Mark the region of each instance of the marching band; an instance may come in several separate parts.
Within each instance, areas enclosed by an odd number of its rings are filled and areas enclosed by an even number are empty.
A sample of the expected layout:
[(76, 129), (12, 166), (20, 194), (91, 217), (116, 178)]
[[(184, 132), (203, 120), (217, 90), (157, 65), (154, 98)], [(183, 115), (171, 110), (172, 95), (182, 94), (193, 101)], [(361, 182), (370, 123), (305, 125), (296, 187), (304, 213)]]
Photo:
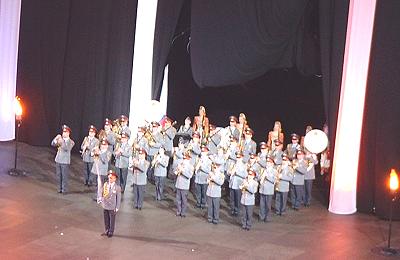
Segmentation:
[[(164, 186), (167, 178), (175, 179), (176, 197), (176, 216), (185, 217), (187, 213), (189, 189), (194, 191), (196, 207), (202, 209), (207, 208), (207, 219), (209, 223), (219, 224), (220, 199), (225, 195), (229, 197), (231, 216), (238, 216), (241, 212), (242, 228), (248, 231), (251, 227), (254, 204), (259, 203), (259, 221), (270, 222), (273, 207), (277, 216), (285, 215), (289, 196), (291, 205), (294, 210), (299, 210), (301, 205), (307, 207), (311, 206), (311, 193), (318, 157), (306, 149), (302, 143), (304, 138), (295, 133), (291, 134), (291, 142), (284, 147), (284, 135), (281, 122), (276, 121), (272, 130), (267, 133), (265, 142), (259, 143), (259, 153), (257, 153), (257, 145), (253, 138), (254, 131), (249, 127), (245, 114), (241, 113), (239, 119), (235, 116), (229, 116), (229, 125), (225, 127), (217, 127), (210, 123), (204, 107), (200, 106), (199, 115), (195, 116), (192, 125), (190, 117), (185, 118), (185, 124), (176, 129), (173, 120), (166, 116), (159, 122), (150, 122), (137, 128), (136, 136), (131, 136), (131, 131), (128, 126), (128, 118), (124, 115), (114, 121), (105, 118), (104, 129), (98, 131), (93, 125), (89, 126), (88, 136), (84, 138), (81, 148), (82, 159), (84, 163), (84, 184), (88, 186), (97, 184), (101, 188), (107, 180), (107, 174), (110, 169), (115, 170), (117, 182), (123, 194), (126, 187), (129, 173), (133, 176), (134, 208), (142, 210), (144, 193), (148, 181), (155, 185), (155, 201), (164, 200)], [(54, 138), (52, 145), (58, 147), (56, 159), (57, 165), (57, 172), (60, 176), (60, 192), (65, 192), (67, 173), (70, 159), (59, 160), (63, 151), (69, 153), (75, 143), (68, 137), (72, 129), (66, 126), (62, 126), (63, 134)], [(325, 173), (329, 167), (328, 150), (321, 153), (321, 167)], [(271, 203), (275, 197), (274, 207)], [(174, 140), (178, 141), (174, 148)]]

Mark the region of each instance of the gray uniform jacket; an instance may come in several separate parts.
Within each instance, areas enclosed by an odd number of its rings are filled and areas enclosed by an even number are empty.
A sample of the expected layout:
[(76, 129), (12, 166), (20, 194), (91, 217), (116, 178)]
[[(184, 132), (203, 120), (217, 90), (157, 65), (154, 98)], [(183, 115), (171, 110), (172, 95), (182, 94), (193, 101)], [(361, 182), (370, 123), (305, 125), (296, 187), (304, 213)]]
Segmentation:
[(176, 168), (183, 160), (183, 158), (184, 150), (178, 148), (175, 152), (173, 158), (174, 158), (172, 166), (173, 169), (177, 169)]
[(282, 159), (283, 151), (281, 150), (275, 150), (274, 152), (273, 150), (272, 156), (274, 160), (274, 163), (277, 165), (281, 165), (282, 163)]
[(110, 130), (107, 134), (106, 132), (106, 139), (109, 145), (108, 148), (108, 150), (112, 153), (114, 149), (114, 145), (116, 144), (116, 136), (114, 132)]
[(99, 146), (99, 140), (95, 137), (91, 138), (87, 137), (84, 138), (87, 139), (82, 142), (81, 149), (83, 150), (85, 143), (86, 140), (90, 143), (89, 144), (83, 152), (82, 154), (82, 158), (84, 162), (93, 162), (93, 157), (91, 154), (91, 152), (94, 148)]
[(282, 166), (281, 175), (281, 176), (278, 181), (276, 186), (278, 191), (281, 192), (289, 192), (289, 183), (292, 182), (293, 178), (293, 168), (292, 168), (289, 166)]
[(212, 135), (211, 135), (207, 146), (211, 154), (216, 154), (217, 152), (217, 148), (221, 141), (221, 135), (217, 132)]
[[(104, 182), (103, 188), (100, 192), (102, 193), (97, 197), (101, 198), (101, 203), (103, 208), (107, 210), (115, 210), (120, 208), (121, 200), (121, 187), (115, 183), (110, 186), (108, 182)], [(108, 190), (108, 194), (104, 194), (104, 190)]]
[(129, 134), (127, 135), (131, 136), (131, 131), (129, 127), (128, 126), (124, 126), (123, 128), (122, 126), (122, 130), (121, 133), (124, 133), (122, 132)]
[(98, 159), (95, 159), (92, 168), (91, 172), (96, 175), (107, 175), (109, 162), (111, 159), (111, 152), (107, 151), (101, 151), (98, 157)]
[(208, 175), (211, 171), (212, 160), (208, 157), (210, 156), (201, 156), (199, 159), (200, 168), (195, 173), (195, 183), (200, 184), (207, 184), (207, 179)]
[(162, 134), (158, 132), (154, 133), (153, 132), (153, 137), (155, 142), (152, 147), (149, 143), (149, 150), (148, 155), (150, 156), (154, 156), (158, 152), (160, 147), (164, 145), (164, 140)]
[(228, 130), (229, 135), (235, 137), (238, 141), (240, 136), (240, 132), (236, 127), (232, 127), (229, 126), (225, 128)]
[(167, 167), (169, 162), (169, 158), (168, 156), (164, 154), (164, 155), (159, 154), (157, 157), (155, 166), (154, 167), (154, 176), (161, 177), (166, 177), (167, 175)]
[(291, 160), (295, 158), (296, 156), (296, 152), (301, 148), (299, 143), (295, 144), (292, 143), (287, 145), (286, 152), (288, 156)]
[(277, 170), (273, 167), (267, 167), (263, 173), (263, 176), (260, 177), (260, 182), (259, 193), (265, 195), (273, 195), (274, 193), (275, 184), (276, 180)]
[(191, 152), (191, 162), (193, 166), (200, 155), (201, 153), (201, 151), (200, 144), (198, 143), (190, 142), (188, 146), (189, 147), (191, 147), (190, 154)]
[(255, 194), (257, 191), (258, 186), (258, 182), (253, 179), (252, 181), (244, 180), (248, 183), (248, 187), (246, 189), (242, 190), (241, 203), (243, 205), (254, 205), (255, 203)]
[(60, 146), (59, 147), (56, 141), (56, 138), (54, 138), (51, 143), (52, 146), (58, 147), (57, 153), (55, 158), (55, 162), (57, 163), (64, 164), (70, 164), (71, 156), (71, 151), (74, 145), (75, 144), (73, 140), (69, 138), (67, 139), (63, 139)]
[(146, 185), (147, 183), (147, 171), (150, 164), (148, 161), (144, 160), (139, 160), (139, 163), (133, 167), (133, 184), (140, 185)]
[(256, 149), (257, 145), (256, 145), (255, 141), (251, 140), (247, 141), (248, 140), (245, 140), (243, 152), (243, 157), (245, 162), (246, 162), (250, 159), (249, 158), (250, 153), (256, 153)]
[(230, 171), (234, 166), (236, 162), (237, 158), (236, 157), (236, 153), (238, 150), (237, 146), (233, 146), (231, 145), (228, 150), (228, 156), (225, 166), (226, 164), (226, 171)]
[(190, 125), (187, 129), (184, 125), (181, 125), (178, 132), (180, 134), (186, 134), (187, 137), (179, 137), (179, 142), (185, 144), (185, 147), (189, 144), (191, 136), (192, 136), (193, 132), (193, 130), (191, 126)]
[(178, 189), (187, 190), (189, 190), (190, 182), (191, 177), (192, 179), (194, 169), (193, 166), (189, 160), (185, 160), (181, 163), (183, 163), (183, 169), (182, 173), (177, 176), (175, 187)]
[(148, 140), (143, 136), (138, 139), (137, 136), (134, 140), (133, 143), (139, 146), (139, 148), (143, 148), (146, 152), (147, 155), (149, 151), (149, 147)]
[(292, 185), (304, 185), (305, 173), (306, 175), (308, 165), (307, 164), (305, 160), (300, 160), (302, 161), (298, 161), (298, 165), (300, 165), (295, 169), (292, 183), (294, 184)]
[(309, 157), (307, 157), (308, 161), (314, 165), (308, 170), (307, 171), (305, 175), (305, 180), (314, 180), (315, 178), (315, 165), (319, 164), (318, 163), (318, 160), (315, 158), (311, 156)]
[(221, 186), (223, 185), (225, 176), (224, 175), (222, 171), (216, 170), (217, 171), (213, 171), (209, 176), (209, 182), (207, 188), (206, 195), (210, 197), (217, 198), (221, 197)]
[(247, 164), (242, 161), (244, 160), (241, 160), (236, 162), (233, 173), (230, 177), (229, 186), (229, 188), (234, 189), (239, 189), (239, 187), (247, 176)]
[(115, 166), (122, 169), (124, 168), (128, 168), (129, 166), (129, 158), (132, 154), (132, 146), (127, 142), (122, 144), (121, 145), (122, 153), (118, 155), (114, 152), (115, 158)]
[(173, 141), (177, 131), (176, 130), (173, 126), (171, 126), (165, 130), (164, 138), (163, 143), (164, 141), (164, 146), (166, 151), (172, 151), (173, 147)]

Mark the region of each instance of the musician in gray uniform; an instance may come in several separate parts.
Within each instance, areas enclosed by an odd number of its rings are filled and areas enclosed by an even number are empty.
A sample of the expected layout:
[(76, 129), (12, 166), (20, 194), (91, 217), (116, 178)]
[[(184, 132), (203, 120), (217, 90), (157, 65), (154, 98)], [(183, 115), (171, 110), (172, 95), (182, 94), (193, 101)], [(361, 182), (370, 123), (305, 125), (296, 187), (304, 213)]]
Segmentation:
[(159, 150), (158, 155), (153, 159), (151, 167), (155, 168), (154, 169), (155, 183), (155, 192), (156, 190), (155, 198), (157, 201), (161, 201), (164, 197), (163, 193), (165, 182), (165, 181), (167, 174), (167, 167), (169, 162), (169, 158), (165, 153), (164, 147), (160, 147)]
[(246, 128), (245, 133), (245, 137), (243, 147), (243, 153), (244, 157), (243, 159), (246, 163), (249, 159), (251, 153), (255, 154), (256, 152), (256, 148), (257, 146), (254, 140), (252, 140), (252, 135), (253, 137), (254, 132), (252, 129), (248, 128)]
[(143, 148), (139, 148), (138, 153), (138, 158), (133, 158), (133, 179), (134, 207), (137, 209), (141, 210), (143, 206), (143, 202), (146, 184), (147, 184), (147, 171), (150, 165), (150, 164), (146, 159), (146, 150)]
[(274, 191), (277, 174), (277, 170), (275, 168), (274, 161), (271, 156), (267, 156), (267, 167), (263, 172), (260, 177), (260, 187), (259, 185), (260, 200), (259, 219), (260, 221), (269, 222), (271, 221), (271, 212), (272, 198), (274, 194)]
[(109, 152), (113, 153), (114, 147), (114, 146), (116, 143), (116, 136), (114, 132), (112, 130), (112, 123), (113, 123), (110, 119), (106, 118), (104, 124), (104, 131), (99, 133), (99, 138), (101, 139), (106, 138), (106, 139), (108, 143), (108, 148)]
[(208, 138), (208, 142), (207, 146), (211, 154), (216, 154), (217, 152), (217, 148), (221, 141), (221, 136), (219, 132), (220, 130), (217, 131), (215, 125), (211, 124), (210, 125), (210, 133)]
[(178, 166), (175, 172), (177, 176), (175, 185), (176, 189), (176, 199), (177, 209), (176, 216), (186, 217), (187, 205), (187, 200), (190, 183), (190, 179), (192, 178), (194, 169), (192, 164), (190, 161), (191, 158), (189, 153), (185, 153), (183, 162)]
[[(110, 160), (112, 155), (108, 148), (109, 146), (106, 138), (100, 141), (100, 149), (99, 147), (95, 147), (95, 148), (92, 152), (92, 154), (94, 158), (94, 163), (91, 172), (97, 177), (96, 184), (98, 188), (102, 186), (103, 183), (107, 180), (107, 176), (109, 165)], [(96, 200), (96, 198), (93, 199)]]
[(224, 173), (222, 168), (220, 167), (219, 162), (215, 162), (212, 167), (212, 171), (210, 173), (207, 178), (208, 185), (206, 195), (207, 195), (208, 213), (208, 223), (218, 224), (219, 220), (220, 201), (221, 197), (221, 187), (224, 182)]
[(130, 138), (131, 134), (131, 131), (128, 125), (129, 120), (127, 116), (123, 115), (121, 115), (120, 118), (121, 130), (121, 134), (124, 133), (126, 133)]
[(58, 192), (65, 194), (68, 190), (68, 184), (69, 170), (71, 158), (71, 151), (74, 145), (74, 141), (70, 138), (71, 130), (68, 126), (64, 125), (62, 127), (62, 135), (59, 134), (52, 140), (51, 145), (57, 148), (57, 153), (55, 158), (56, 166), (56, 174), (58, 181), (59, 185)]
[(246, 178), (239, 187), (242, 193), (241, 198), (241, 202), (243, 210), (242, 221), (242, 228), (246, 230), (250, 230), (252, 223), (253, 210), (255, 203), (255, 194), (257, 191), (258, 186), (258, 182), (254, 180), (256, 173), (250, 169), (249, 168), (248, 174)]
[(108, 174), (108, 182), (105, 182), (101, 189), (99, 189), (99, 195), (98, 193), (99, 202), (102, 205), (104, 218), (105, 230), (101, 235), (106, 236), (110, 238), (113, 236), (115, 225), (115, 221), (116, 213), (119, 211), (121, 202), (121, 188), (116, 182), (117, 174), (111, 170), (110, 170)]
[(183, 143), (185, 147), (188, 145), (191, 139), (193, 133), (193, 129), (191, 126), (191, 121), (190, 117), (186, 117), (184, 124), (185, 125), (181, 125), (178, 131), (179, 137), (179, 143)]
[(138, 127), (136, 138), (134, 138), (133, 143), (133, 150), (134, 148), (133, 155), (136, 156), (137, 156), (140, 148), (144, 149), (146, 151), (146, 155), (149, 151), (149, 144), (144, 134), (146, 131), (145, 127)]
[(170, 177), (176, 177), (174, 173), (177, 167), (183, 160), (183, 156), (185, 152), (185, 148), (184, 143), (179, 142), (177, 147), (174, 148), (173, 157), (172, 167), (170, 167), (169, 174)]
[(287, 145), (285, 152), (288, 156), (290, 160), (292, 160), (296, 158), (296, 152), (301, 148), (299, 142), (299, 135), (295, 134), (297, 133), (292, 133), (294, 134), (291, 134), (291, 143)]
[(256, 154), (252, 153), (251, 152), (249, 159), (249, 161), (247, 163), (247, 167), (248, 169), (252, 169), (255, 173), (256, 171), (256, 176), (255, 178), (258, 182), (262, 169), (261, 164), (259, 162), (260, 160)]
[(88, 132), (88, 136), (85, 137), (81, 145), (82, 159), (84, 163), (84, 184), (87, 186), (91, 186), (93, 183), (93, 174), (91, 174), (91, 168), (92, 170), (94, 160), (91, 152), (95, 149), (94, 148), (99, 146), (99, 141), (95, 136), (97, 129), (92, 125), (90, 125), (89, 128)]
[[(152, 124), (152, 130), (151, 135), (153, 140), (149, 142), (149, 149), (147, 161), (152, 162), (154, 158), (157, 154), (159, 150), (159, 149), (163, 144), (163, 137), (159, 129), (160, 124), (158, 122), (154, 121), (150, 124)], [(147, 175), (148, 180), (152, 183), (154, 183), (154, 171), (153, 167), (149, 167)]]
[(232, 172), (227, 172), (230, 177), (229, 183), (230, 193), (230, 199), (231, 215), (236, 216), (240, 214), (240, 207), (241, 195), (242, 193), (239, 187), (240, 186), (247, 175), (247, 165), (243, 160), (243, 155), (241, 152), (237, 152), (237, 155), (236, 162), (233, 168)]
[(177, 132), (175, 128), (172, 124), (172, 119), (171, 119), (168, 117), (166, 117), (165, 120), (164, 130), (163, 131), (162, 130), (164, 139), (163, 142), (165, 150), (165, 154), (169, 157), (172, 157), (173, 143), (173, 141)]
[(200, 139), (200, 135), (198, 132), (194, 132), (192, 136), (192, 140), (189, 143), (187, 147), (187, 151), (190, 152), (191, 160), (192, 165), (195, 165), (196, 162), (201, 153), (201, 146)]
[[(213, 163), (218, 166), (225, 175), (225, 164), (226, 158), (224, 153), (224, 149), (222, 147), (218, 147), (217, 149), (217, 153), (211, 155), (211, 157), (210, 157)], [(236, 158), (235, 159), (236, 161)]]
[(123, 194), (126, 186), (128, 171), (129, 163), (129, 159), (132, 154), (132, 146), (128, 143), (129, 135), (128, 133), (122, 131), (121, 136), (121, 142), (116, 145), (114, 153), (115, 159), (116, 172), (118, 176), (119, 184), (121, 187), (121, 191)]
[(237, 140), (239, 140), (240, 135), (240, 131), (238, 130), (237, 125), (238, 120), (236, 116), (230, 116), (229, 119), (229, 126), (225, 128), (227, 129), (230, 136), (230, 137), (234, 137)]
[(209, 150), (206, 146), (202, 146), (201, 149), (201, 155), (196, 164), (194, 167), (195, 179), (196, 201), (196, 207), (203, 209), (206, 205), (207, 180), (208, 175), (211, 171), (212, 162), (208, 155)]
[(259, 143), (260, 151), (258, 155), (258, 162), (261, 167), (264, 168), (266, 167), (266, 163), (267, 161), (266, 159), (269, 154), (269, 152), (267, 144), (264, 142)]
[(272, 157), (276, 165), (281, 165), (282, 163), (283, 147), (283, 143), (278, 139), (274, 140), (275, 148), (272, 153)]
[(308, 167), (305, 176), (305, 188), (304, 201), (304, 205), (305, 207), (309, 207), (311, 203), (313, 181), (315, 180), (315, 167), (318, 163), (317, 155), (312, 153), (308, 151), (306, 151), (305, 159), (308, 161)]
[(276, 187), (276, 191), (275, 206), (276, 214), (281, 216), (285, 214), (289, 189), (289, 185), (291, 181), (292, 183), (293, 177), (293, 169), (291, 166), (289, 158), (285, 153), (282, 157), (282, 162), (281, 169), (278, 176), (279, 177), (277, 183)]
[(304, 178), (307, 171), (307, 167), (308, 167), (306, 160), (304, 158), (305, 155), (303, 150), (298, 150), (297, 153), (297, 159), (293, 160), (293, 164), (294, 174), (292, 184), (293, 182), (294, 192), (294, 204), (292, 201), (292, 206), (295, 211), (299, 210), (301, 203), (302, 205), (304, 194)]
[[(301, 147), (299, 143), (299, 135), (295, 133), (292, 133), (291, 136), (291, 143), (287, 145), (285, 152), (288, 156), (290, 160), (292, 160), (296, 159), (297, 155), (297, 151), (301, 149)], [(293, 207), (295, 200), (295, 193), (293, 183), (291, 182), (289, 186), (289, 189), (290, 201)]]

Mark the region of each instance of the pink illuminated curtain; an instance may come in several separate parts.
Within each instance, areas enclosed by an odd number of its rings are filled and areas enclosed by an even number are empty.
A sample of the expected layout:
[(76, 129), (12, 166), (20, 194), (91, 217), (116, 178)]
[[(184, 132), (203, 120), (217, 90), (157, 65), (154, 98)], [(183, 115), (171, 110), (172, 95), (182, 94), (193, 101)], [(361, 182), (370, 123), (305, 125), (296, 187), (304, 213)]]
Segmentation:
[(351, 214), (357, 212), (356, 201), (356, 197), (357, 179), (359, 160), (361, 135), (368, 73), (369, 61), (373, 29), (375, 12), (376, 0), (350, 0), (346, 42), (342, 79), (335, 145), (334, 157), (330, 197), (329, 211), (338, 214)]
[(14, 139), (15, 135), (14, 99), (16, 94), (16, 84), (17, 62), (18, 50), (19, 30), (20, 20), (21, 0), (0, 0), (0, 141), (5, 141)]

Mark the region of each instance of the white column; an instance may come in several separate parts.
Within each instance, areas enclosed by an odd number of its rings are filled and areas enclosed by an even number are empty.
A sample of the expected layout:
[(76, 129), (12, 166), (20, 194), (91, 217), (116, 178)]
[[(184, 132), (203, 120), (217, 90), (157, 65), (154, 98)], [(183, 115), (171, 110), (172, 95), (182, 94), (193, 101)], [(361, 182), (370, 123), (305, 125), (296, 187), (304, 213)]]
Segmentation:
[(15, 124), (14, 101), (16, 94), (17, 59), (18, 55), (19, 32), (20, 22), (21, 0), (0, 0), (0, 102), (1, 106), (0, 113), (0, 141), (14, 140), (15, 136)]
[[(137, 126), (142, 125), (149, 112), (149, 106), (151, 99), (152, 69), (153, 52), (154, 34), (158, 0), (138, 0), (137, 14), (133, 63), (130, 109), (129, 118), (130, 116), (130, 127), (135, 134), (137, 130)], [(165, 114), (166, 102), (165, 100), (163, 110)], [(167, 84), (168, 80), (163, 82)]]
[(363, 117), (369, 62), (375, 12), (376, 0), (350, 0), (345, 51), (338, 118), (333, 165), (329, 209), (330, 212), (338, 214), (351, 214), (357, 212), (356, 203), (356, 198), (357, 178)]

